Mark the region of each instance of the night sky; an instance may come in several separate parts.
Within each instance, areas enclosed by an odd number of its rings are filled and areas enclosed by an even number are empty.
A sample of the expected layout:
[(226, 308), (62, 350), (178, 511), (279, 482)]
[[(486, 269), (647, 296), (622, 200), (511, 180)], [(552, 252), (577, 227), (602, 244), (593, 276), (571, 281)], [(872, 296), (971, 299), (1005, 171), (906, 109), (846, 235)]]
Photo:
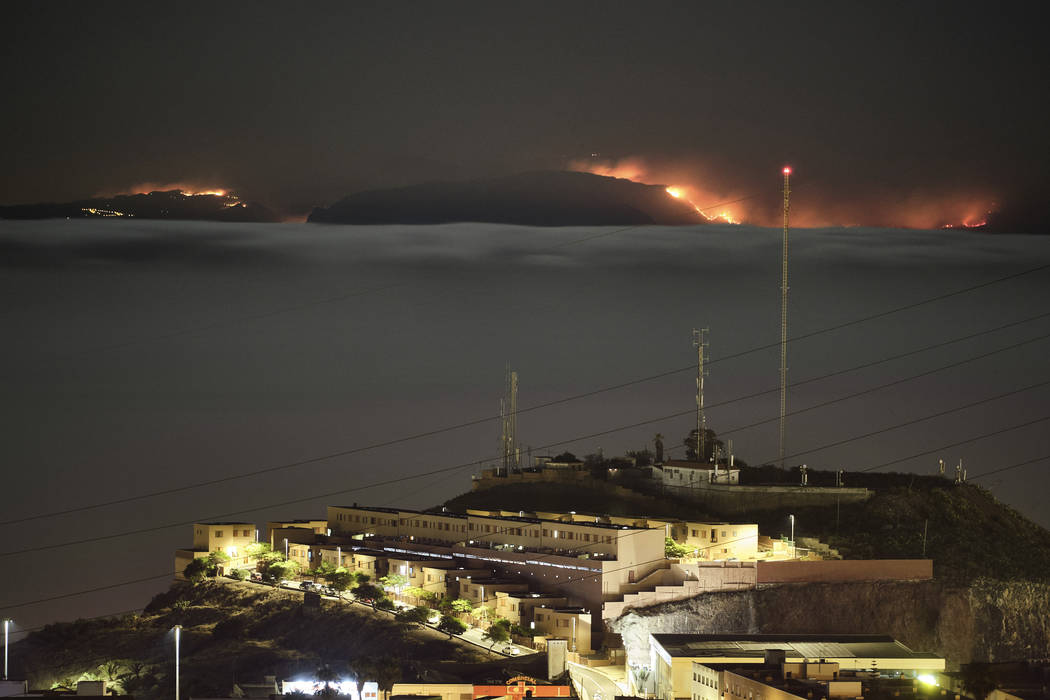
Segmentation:
[[(817, 469), (891, 467), (926, 474), (962, 458), (973, 476), (1010, 466), (978, 483), (1046, 527), (1050, 437), (1050, 394), (1046, 360), (1050, 237), (888, 228), (970, 222), (994, 207), (1042, 196), (1048, 183), (1047, 46), (1033, 4), (515, 3), (182, 3), (5, 3), (3, 13), (0, 204), (57, 201), (165, 187), (230, 190), (271, 207), (296, 223), (230, 224), (166, 221), (0, 221), (0, 369), (4, 381), (0, 609), (24, 631), (47, 622), (138, 609), (167, 584), (175, 548), (190, 545), (190, 520), (319, 518), (329, 502), (428, 508), (469, 488), (471, 472), (498, 450), (496, 422), (176, 494), (39, 518), (59, 512), (334, 454), (497, 413), (507, 363), (521, 373), (521, 406), (531, 406), (679, 368), (663, 378), (519, 417), (523, 444), (611, 454), (644, 447), (658, 430), (677, 443), (693, 423), (692, 328), (711, 328), (710, 424), (751, 464), (776, 459), (776, 424), (746, 425), (776, 417), (779, 356), (775, 349), (724, 359), (778, 341), (781, 233), (777, 226), (782, 166), (794, 166), (791, 335), (803, 334), (1030, 270), (1027, 275), (789, 346), (792, 383), (972, 335), (907, 359), (792, 388), (788, 406), (802, 409), (913, 375), (929, 375), (789, 420), (789, 454)], [(308, 210), (360, 189), (569, 167), (682, 187), (698, 205), (742, 199), (734, 213), (751, 224), (609, 230), (472, 225), (355, 227), (302, 224)], [(870, 439), (856, 436), (909, 420), (916, 424)], [(679, 412), (678, 418), (614, 432), (614, 428)], [(421, 471), (458, 465), (447, 474), (417, 480)], [(385, 488), (364, 488), (386, 476), (406, 480)]]
[[(648, 181), (692, 185), (703, 205), (764, 190), (783, 162), (792, 161), (813, 205), (796, 223), (933, 225), (980, 215), (987, 208), (1047, 190), (1050, 151), (1046, 128), (1048, 46), (1034, 3), (934, 3), (308, 3), (104, 3), (8, 2), (2, 8), (5, 30), (0, 67), (6, 107), (0, 113), (0, 204), (52, 201), (173, 184), (233, 189), (295, 218), (354, 190), (578, 165), (597, 152), (600, 165), (640, 161)], [(777, 209), (775, 197), (751, 202), (745, 213), (752, 222), (767, 224)]]

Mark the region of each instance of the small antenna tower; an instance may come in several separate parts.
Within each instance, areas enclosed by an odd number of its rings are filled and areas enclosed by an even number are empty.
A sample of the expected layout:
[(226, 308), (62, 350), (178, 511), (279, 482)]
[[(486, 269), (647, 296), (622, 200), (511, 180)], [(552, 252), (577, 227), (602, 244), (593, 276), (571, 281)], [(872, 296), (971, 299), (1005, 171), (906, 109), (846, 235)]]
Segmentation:
[(510, 369), (508, 365), (506, 372), (505, 387), (505, 397), (501, 401), (501, 411), (502, 433), (501, 437), (502, 449), (502, 467), (504, 475), (509, 475), (511, 468), (520, 469), (520, 453), (516, 441), (517, 396), (518, 384), (518, 374)]
[(781, 470), (785, 465), (785, 432), (787, 397), (787, 325), (788, 303), (788, 249), (789, 227), (789, 196), (790, 192), (789, 181), (792, 170), (786, 165), (783, 169), (783, 238), (782, 261), (781, 314), (780, 390), (779, 445), (779, 458)]
[(704, 367), (704, 361), (705, 349), (709, 344), (706, 338), (709, 329), (708, 328), (693, 329), (693, 344), (697, 351), (696, 399), (697, 411), (696, 419), (697, 439), (696, 451), (697, 461), (706, 461), (706, 418), (704, 410), (704, 378), (706, 374)]

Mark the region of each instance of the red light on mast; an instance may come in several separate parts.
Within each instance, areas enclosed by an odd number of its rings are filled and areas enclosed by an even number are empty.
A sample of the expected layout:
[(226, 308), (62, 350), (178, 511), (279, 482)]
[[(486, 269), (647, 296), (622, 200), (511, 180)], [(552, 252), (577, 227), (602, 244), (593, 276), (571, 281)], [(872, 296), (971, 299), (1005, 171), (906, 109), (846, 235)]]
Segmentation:
[(792, 171), (791, 167), (787, 166), (785, 166), (782, 171), (784, 175), (789, 175), (793, 172)]

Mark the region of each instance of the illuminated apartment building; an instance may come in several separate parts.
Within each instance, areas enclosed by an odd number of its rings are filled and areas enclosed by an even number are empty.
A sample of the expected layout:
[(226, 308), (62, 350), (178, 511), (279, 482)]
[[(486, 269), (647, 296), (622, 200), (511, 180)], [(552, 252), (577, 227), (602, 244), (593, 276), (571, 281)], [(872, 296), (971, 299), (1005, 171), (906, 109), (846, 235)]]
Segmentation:
[[(825, 672), (838, 681), (849, 676), (908, 675), (944, 671), (946, 660), (931, 653), (915, 652), (889, 636), (869, 635), (720, 635), (651, 633), (649, 637), (649, 659), (627, 659), (630, 664), (647, 666), (652, 670), (645, 688), (632, 687), (633, 694), (648, 692), (663, 700), (692, 699), (699, 694), (699, 700), (757, 700), (748, 680), (725, 676), (722, 672), (730, 667), (757, 668), (767, 664), (771, 657), (776, 658), (785, 674), (804, 675), (807, 666), (819, 675)], [(769, 690), (768, 700), (787, 700)], [(727, 680), (735, 684), (733, 688), (726, 687)]]
[(591, 516), (585, 523), (532, 517), (479, 514), (428, 513), (416, 511), (352, 506), (328, 506), (328, 523), (334, 537), (368, 538), (366, 546), (388, 552), (388, 557), (405, 554), (454, 559), (460, 566), (493, 568), (497, 577), (529, 583), (530, 589), (563, 595), (574, 604), (582, 605), (593, 612), (593, 628), (600, 629), (602, 603), (606, 600), (619, 600), (631, 584), (666, 566), (663, 529), (597, 522)]
[(193, 548), (176, 550), (175, 561), (175, 576), (181, 579), (183, 570), (193, 559), (207, 557), (211, 552), (221, 551), (231, 558), (222, 567), (225, 571), (253, 566), (255, 562), (247, 557), (245, 547), (256, 542), (256, 532), (255, 525), (251, 523), (194, 523)]

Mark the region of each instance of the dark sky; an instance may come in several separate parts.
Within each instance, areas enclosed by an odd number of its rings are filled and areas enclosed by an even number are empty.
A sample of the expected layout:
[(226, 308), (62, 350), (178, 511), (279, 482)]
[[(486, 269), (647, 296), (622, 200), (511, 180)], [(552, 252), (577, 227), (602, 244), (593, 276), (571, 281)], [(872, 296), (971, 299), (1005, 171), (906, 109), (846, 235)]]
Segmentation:
[[(885, 223), (932, 207), (940, 219), (1039, 189), (1047, 183), (1046, 87), (1047, 45), (1034, 3), (614, 3), (610, 2), (490, 3), (150, 3), (4, 3), (2, 79), (5, 107), (0, 113), (0, 203), (60, 200), (171, 183), (231, 188), (294, 216), (357, 189), (559, 167), (596, 152), (604, 159), (641, 158), (651, 179), (695, 186), (702, 197), (729, 197), (766, 187), (787, 160), (805, 177), (813, 207), (806, 223)], [(761, 222), (777, 203), (754, 202), (749, 218)], [(886, 208), (910, 210), (887, 217)]]

